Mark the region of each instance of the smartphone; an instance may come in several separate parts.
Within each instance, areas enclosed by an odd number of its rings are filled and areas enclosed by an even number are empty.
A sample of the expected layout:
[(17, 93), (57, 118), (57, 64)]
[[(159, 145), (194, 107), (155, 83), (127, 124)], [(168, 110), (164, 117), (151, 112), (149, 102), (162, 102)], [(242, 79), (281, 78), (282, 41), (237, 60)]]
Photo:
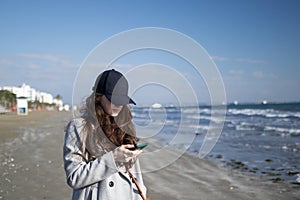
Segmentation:
[(147, 145), (148, 147), (148, 143), (142, 143), (140, 144), (136, 144), (134, 148), (130, 148), (129, 150), (133, 150), (142, 149), (146, 147)]

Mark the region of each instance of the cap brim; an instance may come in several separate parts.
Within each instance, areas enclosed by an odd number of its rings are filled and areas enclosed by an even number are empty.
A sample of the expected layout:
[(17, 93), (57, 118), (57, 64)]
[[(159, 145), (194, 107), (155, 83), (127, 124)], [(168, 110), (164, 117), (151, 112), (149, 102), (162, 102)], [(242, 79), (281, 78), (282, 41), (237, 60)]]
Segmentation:
[(116, 105), (123, 105), (132, 104), (136, 105), (136, 104), (131, 98), (127, 96), (123, 96), (122, 94), (122, 96), (116, 95), (105, 94), (105, 95), (109, 101)]

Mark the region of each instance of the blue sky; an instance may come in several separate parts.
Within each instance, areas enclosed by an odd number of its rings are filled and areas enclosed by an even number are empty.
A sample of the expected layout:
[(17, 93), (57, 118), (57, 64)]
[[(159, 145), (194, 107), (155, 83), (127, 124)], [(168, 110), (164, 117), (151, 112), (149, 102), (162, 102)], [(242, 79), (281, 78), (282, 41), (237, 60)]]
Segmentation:
[[(205, 48), (216, 64), (223, 78), (228, 102), (236, 100), (240, 102), (260, 102), (264, 99), (275, 102), (300, 101), (300, 65), (299, 59), (300, 55), (300, 1), (296, 0), (223, 1), (219, 0), (207, 1), (147, 1), (143, 0), (129, 1), (55, 1), (27, 1), (1, 0), (0, 5), (0, 25), (1, 29), (0, 40), (0, 85), (19, 85), (26, 83), (39, 90), (49, 92), (54, 95), (61, 94), (65, 102), (71, 103), (73, 83), (77, 72), (81, 64), (93, 48), (101, 42), (113, 35), (130, 29), (144, 27), (161, 27), (176, 30), (192, 38)], [(133, 65), (129, 59), (123, 61), (122, 65)], [(139, 102), (147, 101), (137, 96)], [(148, 57), (147, 62), (152, 61)]]

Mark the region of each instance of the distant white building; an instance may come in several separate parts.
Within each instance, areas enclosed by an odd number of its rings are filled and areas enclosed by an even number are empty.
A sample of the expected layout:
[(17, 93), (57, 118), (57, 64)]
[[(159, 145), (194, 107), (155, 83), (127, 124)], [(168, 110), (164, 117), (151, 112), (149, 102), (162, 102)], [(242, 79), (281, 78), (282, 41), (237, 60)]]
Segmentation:
[(59, 107), (63, 107), (63, 101), (60, 99), (53, 99), (53, 103)]
[(36, 100), (43, 103), (47, 103), (51, 104), (54, 103), (54, 100), (52, 95), (48, 93), (42, 92), (37, 92), (36, 96)]
[(49, 93), (36, 91), (35, 89), (30, 87), (30, 86), (23, 83), (22, 86), (18, 87), (12, 86), (6, 86), (0, 87), (1, 90), (7, 90), (15, 94), (17, 98), (21, 97), (25, 97), (28, 101), (37, 101), (43, 103), (47, 103), (52, 104), (53, 102), (53, 96), (50, 94)]
[(25, 97), (30, 101), (35, 101), (31, 99), (35, 94), (35, 90), (30, 88), (30, 86), (23, 83), (22, 86), (18, 87), (12, 86), (4, 86), (0, 89), (5, 90), (7, 90), (15, 94), (17, 98), (21, 97)]

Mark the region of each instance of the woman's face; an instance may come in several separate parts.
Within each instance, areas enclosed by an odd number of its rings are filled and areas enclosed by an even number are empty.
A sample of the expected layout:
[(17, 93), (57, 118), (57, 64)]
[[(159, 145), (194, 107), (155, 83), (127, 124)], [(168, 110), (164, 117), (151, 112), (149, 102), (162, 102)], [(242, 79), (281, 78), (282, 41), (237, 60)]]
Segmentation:
[(118, 116), (118, 115), (122, 109), (124, 107), (122, 106), (118, 106), (110, 102), (105, 96), (106, 95), (102, 95), (100, 98), (101, 100), (101, 104), (103, 109), (105, 113), (109, 115), (114, 117)]

